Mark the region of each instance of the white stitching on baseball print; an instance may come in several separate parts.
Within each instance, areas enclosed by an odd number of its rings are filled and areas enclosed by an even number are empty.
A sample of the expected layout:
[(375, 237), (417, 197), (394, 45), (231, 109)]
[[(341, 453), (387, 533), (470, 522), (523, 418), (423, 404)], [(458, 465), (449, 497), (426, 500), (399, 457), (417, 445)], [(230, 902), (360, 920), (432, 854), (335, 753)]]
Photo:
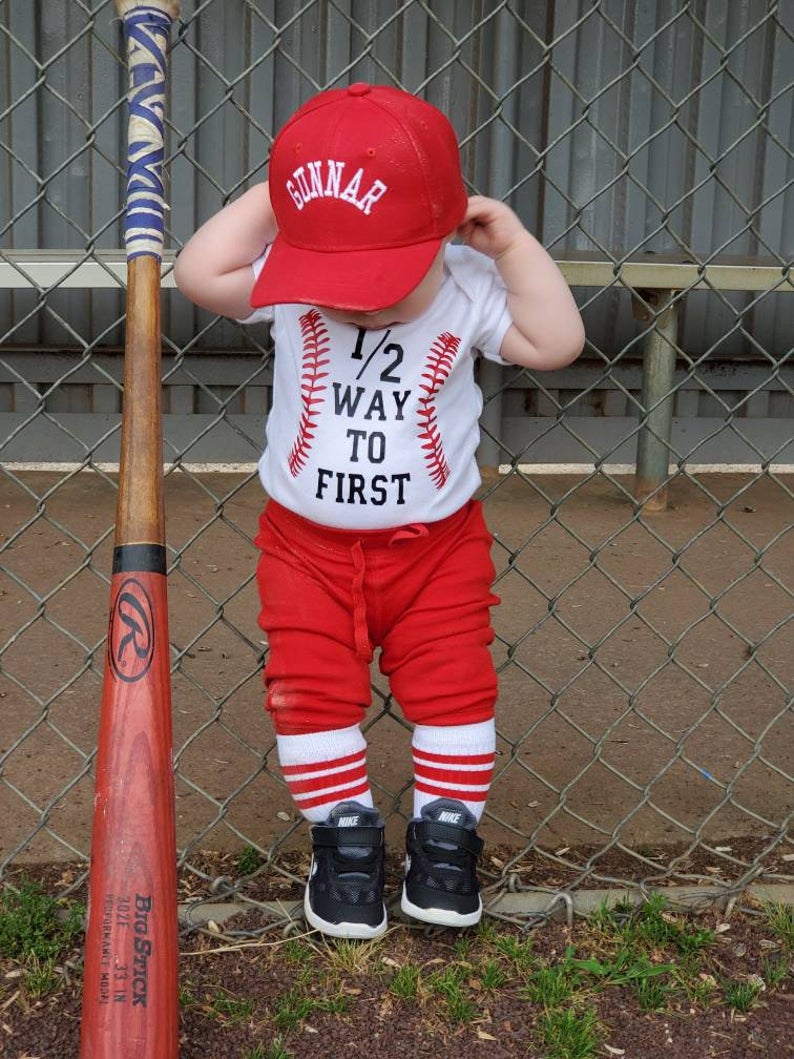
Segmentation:
[(444, 488), (450, 474), (450, 469), (444, 453), (442, 438), (438, 425), (435, 398), (449, 375), (460, 345), (460, 339), (446, 331), (437, 337), (428, 355), (426, 368), (421, 377), (425, 381), (419, 385), (425, 396), (419, 398), (417, 414), (420, 438), (429, 475), (438, 489)]
[(291, 475), (296, 478), (307, 461), (315, 435), (318, 411), (325, 399), (323, 393), (328, 387), (320, 381), (330, 373), (320, 370), (328, 364), (329, 335), (321, 319), (321, 314), (314, 308), (299, 317), (303, 342), (301, 388), (301, 398), (302, 410), (297, 437), (290, 453), (288, 464)]

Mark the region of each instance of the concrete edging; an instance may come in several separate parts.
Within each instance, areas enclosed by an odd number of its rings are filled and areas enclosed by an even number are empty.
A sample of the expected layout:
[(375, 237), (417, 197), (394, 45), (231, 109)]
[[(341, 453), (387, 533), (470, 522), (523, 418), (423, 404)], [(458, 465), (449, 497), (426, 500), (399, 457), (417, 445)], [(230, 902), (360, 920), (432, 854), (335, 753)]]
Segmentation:
[[(713, 887), (670, 887), (649, 891), (630, 886), (569, 892), (563, 891), (553, 893), (537, 890), (501, 894), (486, 903), (485, 912), (507, 917), (529, 917), (546, 915), (571, 921), (574, 916), (587, 916), (603, 905), (611, 907), (619, 903), (640, 904), (650, 892), (663, 894), (672, 906), (691, 911), (701, 911), (722, 905), (729, 911), (742, 899), (749, 898), (760, 903), (777, 903), (794, 906), (794, 884), (754, 884), (739, 892)], [(292, 903), (270, 902), (209, 901), (179, 905), (179, 922), (182, 927), (201, 926), (211, 923), (219, 925), (236, 916), (258, 910), (267, 918), (284, 919), (286, 924), (303, 920), (302, 901)], [(393, 919), (408, 922), (398, 907), (390, 910)]]

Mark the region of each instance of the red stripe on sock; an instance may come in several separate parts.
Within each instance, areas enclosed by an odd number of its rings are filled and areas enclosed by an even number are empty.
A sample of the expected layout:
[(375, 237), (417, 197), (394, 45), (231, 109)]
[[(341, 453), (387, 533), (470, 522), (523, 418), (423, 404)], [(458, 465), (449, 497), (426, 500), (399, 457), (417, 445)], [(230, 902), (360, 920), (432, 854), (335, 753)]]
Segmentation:
[(413, 756), (415, 761), (419, 760), (434, 763), (447, 763), (451, 765), (463, 765), (492, 764), (495, 756), (493, 752), (484, 754), (462, 755), (451, 755), (430, 753), (425, 751), (420, 750), (415, 747), (413, 749)]
[(415, 776), (430, 780), (449, 782), (453, 781), (462, 785), (470, 783), (483, 784), (489, 784), (493, 774), (493, 768), (460, 772), (454, 770), (431, 768), (415, 762), (414, 767)]
[(339, 772), (301, 781), (287, 781), (288, 787), (293, 797), (303, 793), (325, 789), (360, 780), (367, 775), (367, 766), (365, 762), (356, 769), (345, 769)]
[(415, 786), (417, 791), (439, 798), (447, 798), (462, 801), (481, 802), (486, 802), (489, 791), (477, 791), (469, 789), (461, 790), (457, 789), (437, 787), (423, 782), (417, 781)]
[(307, 764), (281, 765), (281, 770), (284, 776), (295, 774), (300, 774), (340, 768), (344, 766), (364, 759), (366, 754), (366, 750), (362, 750), (353, 754), (343, 757), (327, 761)]
[(369, 789), (368, 781), (357, 786), (346, 788), (307, 799), (296, 799), (296, 805), (301, 811), (325, 804), (334, 805), (353, 799), (359, 795), (365, 794)]

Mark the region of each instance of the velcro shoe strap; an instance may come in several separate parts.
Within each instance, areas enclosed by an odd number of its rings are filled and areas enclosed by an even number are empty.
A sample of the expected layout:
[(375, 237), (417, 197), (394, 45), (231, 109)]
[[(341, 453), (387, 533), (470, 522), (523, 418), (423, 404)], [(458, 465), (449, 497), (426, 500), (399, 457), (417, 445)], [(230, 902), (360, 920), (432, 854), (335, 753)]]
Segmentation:
[(366, 826), (336, 827), (325, 825), (310, 828), (312, 843), (317, 846), (337, 848), (341, 846), (350, 847), (361, 847), (377, 849), (384, 845), (384, 826)]
[(484, 846), (483, 840), (471, 829), (454, 825), (429, 821), (423, 821), (414, 825), (417, 838), (421, 841), (430, 840), (445, 842), (455, 845), (479, 857)]

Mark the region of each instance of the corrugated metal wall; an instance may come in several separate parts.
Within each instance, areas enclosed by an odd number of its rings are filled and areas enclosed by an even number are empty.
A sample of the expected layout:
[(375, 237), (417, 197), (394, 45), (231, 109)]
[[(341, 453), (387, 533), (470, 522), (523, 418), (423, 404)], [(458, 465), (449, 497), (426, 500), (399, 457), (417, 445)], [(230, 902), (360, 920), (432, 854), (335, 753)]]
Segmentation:
[[(320, 88), (362, 79), (398, 83), (448, 110), (464, 145), (465, 169), (472, 189), (508, 199), (547, 246), (557, 251), (589, 250), (616, 261), (643, 253), (677, 251), (703, 262), (722, 254), (791, 260), (794, 237), (791, 80), (794, 67), (794, 0), (693, 0), (625, 0), (494, 3), (442, 0), (427, 3), (367, 2), (306, 3), (241, 0), (205, 3), (183, 0), (181, 25), (173, 47), (170, 103), (171, 246), (176, 247), (224, 200), (265, 175), (270, 138), (298, 103)], [(5, 249), (118, 247), (123, 147), (122, 64), (117, 61), (119, 36), (111, 4), (7, 0), (0, 8), (0, 244)], [(756, 343), (774, 357), (790, 348), (794, 319), (792, 299), (767, 298), (738, 324), (736, 315), (754, 296), (692, 293), (687, 297), (681, 344), (695, 357), (717, 346), (720, 356), (757, 353)], [(35, 313), (36, 294), (0, 292), (0, 334), (31, 312), (29, 323), (14, 329), (13, 344), (64, 346), (119, 343), (120, 298), (112, 292), (50, 293), (46, 313)], [(626, 292), (582, 293), (590, 340), (609, 356), (626, 346), (635, 331)], [(170, 340), (182, 346), (194, 337), (197, 319), (181, 298), (172, 295), (165, 321)], [(210, 345), (241, 345), (239, 329), (213, 330)]]

